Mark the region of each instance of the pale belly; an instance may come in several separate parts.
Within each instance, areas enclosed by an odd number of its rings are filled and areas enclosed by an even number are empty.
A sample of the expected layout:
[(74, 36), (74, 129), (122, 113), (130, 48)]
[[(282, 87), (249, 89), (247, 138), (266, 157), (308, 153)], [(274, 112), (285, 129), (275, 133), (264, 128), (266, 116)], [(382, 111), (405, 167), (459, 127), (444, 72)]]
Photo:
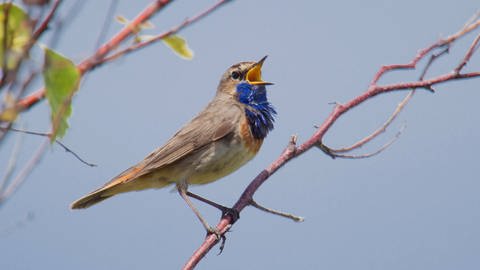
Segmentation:
[(227, 143), (219, 141), (207, 148), (198, 155), (196, 160), (192, 163), (188, 174), (187, 181), (190, 184), (206, 184), (217, 180), (235, 171), (254, 157), (256, 153), (253, 152), (244, 147), (241, 142), (235, 141)]

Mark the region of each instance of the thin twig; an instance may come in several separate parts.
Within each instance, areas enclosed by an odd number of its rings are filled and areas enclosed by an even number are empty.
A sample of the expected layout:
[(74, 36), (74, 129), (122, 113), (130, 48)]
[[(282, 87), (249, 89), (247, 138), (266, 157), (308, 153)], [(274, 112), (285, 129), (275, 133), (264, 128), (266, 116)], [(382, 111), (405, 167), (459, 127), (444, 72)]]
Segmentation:
[[(48, 138), (51, 138), (51, 133), (47, 133), (37, 132), (19, 129), (14, 128), (10, 128), (0, 127), (0, 131), (7, 132), (8, 130), (21, 133), (33, 135), (40, 136)], [(96, 167), (98, 165), (91, 163), (90, 163), (81, 158), (79, 155), (57, 139), (55, 139), (55, 143), (56, 143), (60, 146), (67, 152), (71, 154), (77, 159), (81, 162), (88, 166), (92, 167)]]
[[(380, 148), (373, 152), (359, 155), (351, 155), (341, 154), (337, 153), (335, 149), (328, 149), (328, 147), (324, 145), (320, 147), (321, 150), (325, 152), (330, 156), (334, 158), (353, 159), (363, 159), (372, 157), (379, 154), (388, 148), (396, 141), (397, 141), (403, 132), (406, 126), (407, 125), (402, 125), (400, 129), (395, 135), (393, 138), (392, 138)], [(410, 92), (409, 94), (413, 93), (414, 92)]]
[(107, 13), (105, 16), (104, 21), (98, 36), (94, 49), (96, 50), (102, 43), (104, 39), (113, 20), (113, 17), (116, 11), (118, 4), (118, 0), (111, 0), (108, 9)]
[[(333, 158), (338, 157), (342, 158), (342, 155), (336, 155), (339, 153), (343, 153), (352, 151), (361, 147), (375, 138), (382, 133), (386, 131), (387, 127), (393, 122), (406, 105), (411, 99), (415, 93), (416, 89), (414, 88), (405, 96), (403, 100), (399, 103), (394, 111), (386, 121), (385, 123), (372, 133), (364, 138), (348, 147), (337, 149), (333, 149), (324, 145), (321, 141), (319, 144), (320, 149)], [(429, 59), (419, 77), (419, 81), (423, 81), (427, 72), (430, 68), (434, 61), (440, 57), (447, 54), (449, 50), (449, 46), (446, 46), (444, 49), (437, 53), (432, 54)], [(373, 155), (365, 155), (368, 157)], [(353, 156), (347, 156), (349, 158)], [(380, 150), (377, 154), (381, 152)]]
[(458, 74), (466, 65), (474, 53), (478, 48), (478, 47), (480, 40), (480, 33), (475, 39), (468, 50), (463, 59), (460, 63), (454, 70), (454, 72)]
[(72, 24), (75, 20), (78, 17), (87, 1), (81, 1), (77, 0), (68, 10), (67, 12), (55, 20), (54, 25), (54, 31), (51, 36), (48, 43), (47, 43), (50, 48), (54, 48), (59, 41), (62, 36), (61, 34), (63, 29), (68, 28), (68, 25)]
[[(109, 53), (127, 38), (133, 34), (136, 27), (151, 17), (170, 3), (172, 0), (156, 0), (149, 5), (142, 11), (127, 25), (109, 40), (105, 43), (91, 56), (82, 61), (77, 67), (82, 75), (96, 67), (99, 61), (105, 57)], [(25, 110), (31, 108), (35, 104), (44, 99), (45, 95), (45, 88), (43, 87), (35, 91), (18, 102), (18, 108)]]
[(288, 213), (276, 210), (259, 205), (256, 201), (252, 200), (250, 204), (252, 206), (262, 211), (272, 214), (280, 216), (285, 218), (290, 219), (296, 222), (303, 222), (305, 218)]
[(473, 17), (457, 32), (447, 37), (448, 38), (438, 40), (438, 41), (430, 46), (423, 49), (419, 51), (412, 61), (406, 64), (398, 64), (394, 65), (382, 66), (373, 79), (370, 86), (373, 86), (377, 84), (379, 79), (387, 72), (392, 70), (401, 69), (414, 69), (417, 63), (421, 60), (433, 50), (439, 48), (441, 48), (456, 41), (459, 38), (464, 36), (474, 30), (478, 28), (480, 24), (480, 19), (479, 12)]
[(176, 33), (210, 14), (215, 10), (222, 6), (231, 0), (221, 0), (190, 18), (185, 19), (182, 23), (172, 28), (171, 29), (153, 37), (145, 41), (134, 44), (124, 49), (118, 51), (106, 57), (101, 61), (97, 64), (102, 64), (116, 59), (129, 53), (145, 47)]
[(31, 44), (28, 49), (32, 47), (40, 37), (49, 27), (49, 25), (51, 21), (54, 17), (58, 8), (62, 2), (62, 0), (56, 0), (52, 6), (52, 7), (47, 15), (40, 25), (34, 32), (31, 38)]

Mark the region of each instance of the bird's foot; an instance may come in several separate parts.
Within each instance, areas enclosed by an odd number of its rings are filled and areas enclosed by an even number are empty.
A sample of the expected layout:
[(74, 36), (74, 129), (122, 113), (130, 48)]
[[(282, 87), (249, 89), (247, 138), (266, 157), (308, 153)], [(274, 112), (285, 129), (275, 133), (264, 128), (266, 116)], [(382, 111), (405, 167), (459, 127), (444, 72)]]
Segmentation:
[(216, 239), (219, 240), (222, 238), (224, 238), (223, 234), (215, 227), (210, 226), (205, 229), (207, 230), (206, 237), (213, 234), (214, 236), (215, 234)]
[[(219, 255), (223, 252), (225, 245), (226, 241), (226, 237), (224, 232), (223, 234), (215, 227), (208, 226), (207, 233), (206, 237), (213, 234), (215, 235), (217, 241), (221, 240), (221, 242), (218, 255)], [(228, 225), (227, 229), (225, 232), (229, 231), (229, 230), (232, 225), (230, 225), (232, 224)]]

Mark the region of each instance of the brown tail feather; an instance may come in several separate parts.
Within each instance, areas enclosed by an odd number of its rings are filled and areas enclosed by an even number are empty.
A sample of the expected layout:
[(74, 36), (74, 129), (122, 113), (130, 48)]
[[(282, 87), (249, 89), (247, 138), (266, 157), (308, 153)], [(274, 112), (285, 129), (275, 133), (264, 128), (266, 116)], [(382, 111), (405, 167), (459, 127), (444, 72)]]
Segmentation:
[(118, 193), (130, 191), (133, 190), (126, 187), (125, 183), (135, 179), (137, 175), (141, 168), (135, 166), (126, 170), (106, 184), (102, 187), (94, 191), (79, 199), (71, 204), (71, 209), (80, 209), (87, 208), (112, 196)]
[(104, 189), (99, 189), (101, 190), (95, 191), (79, 199), (71, 204), (71, 209), (82, 209), (87, 208), (93, 205), (113, 196), (113, 195), (104, 194), (106, 193)]
[(95, 204), (120, 193), (142, 190), (152, 188), (162, 188), (171, 184), (171, 182), (158, 180), (153, 179), (158, 178), (148, 174), (140, 174), (141, 168), (137, 167), (131, 167), (113, 179), (102, 187), (94, 191), (79, 199), (71, 204), (71, 209), (80, 209), (87, 208)]

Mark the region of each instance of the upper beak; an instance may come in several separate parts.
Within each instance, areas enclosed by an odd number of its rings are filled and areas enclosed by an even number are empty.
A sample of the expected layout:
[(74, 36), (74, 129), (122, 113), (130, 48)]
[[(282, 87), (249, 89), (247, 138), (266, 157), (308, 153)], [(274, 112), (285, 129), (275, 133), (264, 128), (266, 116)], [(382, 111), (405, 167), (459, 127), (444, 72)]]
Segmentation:
[(250, 84), (255, 85), (272, 85), (273, 83), (263, 81), (261, 78), (261, 69), (264, 62), (268, 56), (264, 56), (264, 57), (253, 65), (248, 71), (246, 77), (246, 79)]

